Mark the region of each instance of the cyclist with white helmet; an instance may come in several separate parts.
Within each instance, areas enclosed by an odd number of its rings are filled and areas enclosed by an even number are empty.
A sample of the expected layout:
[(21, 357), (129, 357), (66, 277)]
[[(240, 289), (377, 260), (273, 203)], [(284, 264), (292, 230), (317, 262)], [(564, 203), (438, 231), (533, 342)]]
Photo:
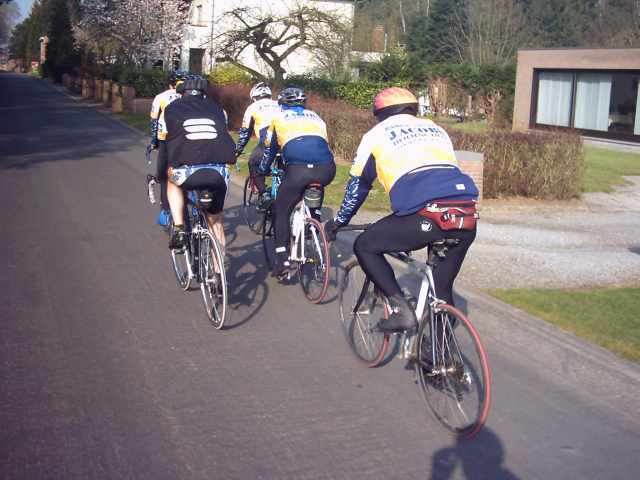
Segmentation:
[[(278, 101), (282, 110), (273, 118), (265, 138), (265, 152), (259, 167), (259, 172), (264, 175), (268, 174), (277, 153), (280, 151), (285, 173), (273, 205), (275, 234), (275, 261), (272, 276), (281, 277), (289, 267), (288, 256), (288, 247), (290, 235), (290, 216), (294, 207), (301, 199), (306, 188), (311, 184), (328, 185), (335, 178), (336, 168), (333, 155), (329, 147), (326, 125), (317, 113), (305, 108), (306, 96), (301, 88), (287, 87), (279, 94)], [(317, 211), (311, 214), (317, 216)]]
[(268, 200), (269, 194), (266, 190), (265, 181), (265, 176), (258, 173), (258, 167), (264, 153), (264, 142), (268, 128), (273, 118), (280, 110), (278, 102), (272, 99), (272, 90), (265, 82), (261, 82), (253, 86), (250, 92), (250, 97), (252, 102), (246, 110), (242, 122), (236, 147), (236, 155), (238, 156), (242, 154), (252, 135), (254, 135), (258, 143), (251, 154), (248, 163), (250, 175), (253, 177), (261, 198), (261, 204), (264, 205)]
[(478, 190), (472, 179), (459, 169), (450, 138), (443, 129), (430, 120), (417, 118), (418, 101), (412, 93), (403, 88), (393, 87), (382, 90), (375, 98), (373, 112), (378, 124), (363, 136), (354, 159), (342, 204), (335, 218), (324, 225), (327, 238), (333, 240), (338, 229), (348, 223), (365, 200), (376, 176), (389, 195), (393, 213), (373, 224), (357, 238), (354, 244), (354, 252), (367, 275), (389, 300), (391, 311), (388, 320), (381, 321), (378, 326), (381, 331), (394, 332), (414, 329), (417, 324), (414, 311), (403, 295), (390, 265), (383, 255), (388, 252), (413, 251), (423, 248), (433, 241), (448, 238), (458, 238), (459, 244), (450, 250), (444, 258), (439, 258), (434, 273), (437, 297), (453, 305), (452, 287), (468, 249), (476, 235), (475, 201), (478, 195)]
[(150, 114), (151, 119), (150, 123), (151, 137), (148, 150), (158, 149), (156, 176), (156, 181), (160, 184), (161, 192), (161, 210), (157, 219), (157, 223), (162, 226), (168, 226), (169, 222), (169, 204), (167, 198), (167, 172), (168, 164), (166, 144), (166, 139), (167, 133), (165, 119), (165, 110), (169, 104), (180, 97), (176, 90), (176, 85), (186, 79), (187, 73), (179, 70), (169, 72), (167, 77), (168, 89), (159, 94), (154, 98), (151, 109)]

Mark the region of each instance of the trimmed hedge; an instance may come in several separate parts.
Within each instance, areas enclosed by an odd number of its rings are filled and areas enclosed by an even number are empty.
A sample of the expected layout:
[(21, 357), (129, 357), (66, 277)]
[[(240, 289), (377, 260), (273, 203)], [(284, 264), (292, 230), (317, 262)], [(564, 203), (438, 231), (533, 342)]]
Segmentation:
[(538, 133), (518, 133), (503, 131), (493, 131), (483, 134), (471, 134), (459, 132), (449, 132), (456, 149), (480, 152), (484, 154), (484, 178), (483, 193), (485, 198), (496, 198), (514, 196), (521, 196), (540, 199), (551, 199), (566, 200), (580, 196), (584, 169), (584, 153), (580, 135), (560, 132)]
[[(584, 167), (584, 152), (579, 135), (553, 131), (546, 133), (528, 134), (505, 131), (491, 131), (486, 133), (474, 134), (451, 130), (449, 134), (456, 150), (467, 150), (484, 153), (484, 167), (483, 192), (484, 198), (494, 198), (520, 196), (543, 199), (570, 199), (580, 196)], [(327, 125), (330, 145), (337, 158), (346, 161), (353, 159), (362, 136), (376, 124), (370, 111), (355, 107), (343, 100), (326, 98), (319, 95), (310, 95), (308, 105), (321, 116)], [(241, 85), (215, 86), (210, 91), (210, 95), (219, 101), (228, 113), (231, 128), (238, 129), (244, 112), (249, 103), (249, 86)]]

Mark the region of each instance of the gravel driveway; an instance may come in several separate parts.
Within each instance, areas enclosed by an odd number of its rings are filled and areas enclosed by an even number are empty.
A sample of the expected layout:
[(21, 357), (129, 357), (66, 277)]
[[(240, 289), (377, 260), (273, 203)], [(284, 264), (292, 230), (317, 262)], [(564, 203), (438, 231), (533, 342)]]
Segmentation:
[(500, 201), (486, 201), (482, 207), (478, 236), (467, 258), (459, 279), (462, 283), (479, 288), (556, 287), (568, 288), (625, 285), (640, 285), (640, 177), (625, 177), (629, 184), (611, 194), (599, 193), (587, 194), (579, 201), (570, 202)]
[[(530, 287), (549, 288), (566, 288), (640, 285), (640, 177), (625, 177), (629, 184), (619, 188), (613, 194), (597, 193), (584, 195), (582, 199), (568, 202), (546, 202), (523, 199), (509, 200), (487, 200), (483, 202), (477, 238), (470, 250), (457, 281), (462, 285), (481, 289)], [(360, 212), (352, 223), (373, 222), (381, 213)]]

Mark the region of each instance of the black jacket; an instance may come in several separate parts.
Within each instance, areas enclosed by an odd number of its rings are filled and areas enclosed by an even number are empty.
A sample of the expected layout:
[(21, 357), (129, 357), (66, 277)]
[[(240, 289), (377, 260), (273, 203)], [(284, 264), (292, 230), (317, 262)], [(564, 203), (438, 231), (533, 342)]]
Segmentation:
[(184, 165), (194, 165), (210, 163), (227, 164), (232, 164), (236, 163), (235, 144), (228, 131), (223, 110), (212, 100), (198, 96), (187, 95), (172, 102), (165, 110), (165, 120), (167, 128), (167, 142), (168, 162), (170, 166), (177, 167)]

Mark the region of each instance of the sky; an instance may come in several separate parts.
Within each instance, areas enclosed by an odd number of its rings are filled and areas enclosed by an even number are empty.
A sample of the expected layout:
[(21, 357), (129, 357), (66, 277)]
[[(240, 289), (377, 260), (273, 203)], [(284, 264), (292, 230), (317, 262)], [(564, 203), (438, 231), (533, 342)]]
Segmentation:
[(31, 9), (31, 7), (34, 2), (34, 0), (16, 0), (16, 2), (20, 10), (20, 21), (27, 17)]

